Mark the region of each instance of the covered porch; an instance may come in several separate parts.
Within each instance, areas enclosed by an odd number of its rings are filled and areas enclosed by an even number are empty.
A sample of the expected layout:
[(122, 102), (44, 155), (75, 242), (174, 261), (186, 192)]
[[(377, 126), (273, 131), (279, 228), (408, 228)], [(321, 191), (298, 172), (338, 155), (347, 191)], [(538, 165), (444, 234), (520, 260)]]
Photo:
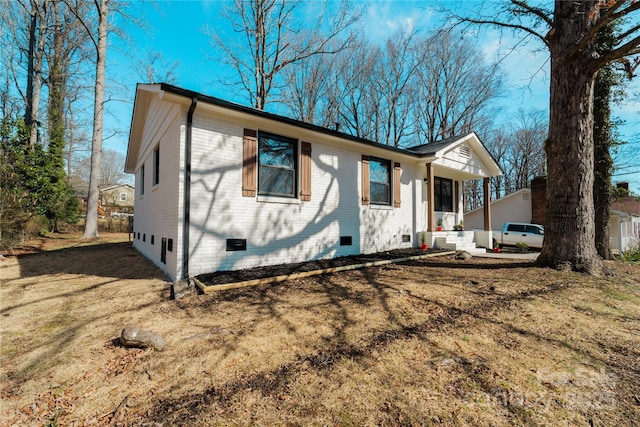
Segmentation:
[[(420, 241), (424, 241), (431, 247), (453, 250), (464, 250), (470, 252), (485, 252), (484, 248), (493, 248), (493, 238), (491, 228), (490, 177), (502, 175), (502, 171), (474, 132), (465, 136), (452, 137), (438, 142), (411, 148), (423, 155), (424, 167), (423, 205), (424, 227), (419, 233)], [(465, 181), (482, 179), (484, 198), (484, 228), (480, 230), (464, 230), (464, 201), (463, 186)]]

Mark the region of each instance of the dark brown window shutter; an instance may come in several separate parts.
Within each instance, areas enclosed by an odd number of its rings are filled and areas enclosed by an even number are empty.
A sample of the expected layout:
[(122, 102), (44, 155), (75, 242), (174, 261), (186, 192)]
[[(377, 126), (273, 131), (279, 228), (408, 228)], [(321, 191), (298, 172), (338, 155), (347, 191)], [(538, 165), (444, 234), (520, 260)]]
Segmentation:
[(362, 155), (362, 205), (370, 205), (370, 168), (369, 166), (370, 160), (369, 156)]
[(246, 197), (256, 197), (257, 169), (257, 130), (244, 129), (243, 144), (243, 156), (242, 179), (242, 195)]
[(311, 201), (311, 143), (305, 142), (301, 142), (301, 163), (300, 172), (301, 176), (300, 181), (300, 199), (303, 201)]
[(401, 207), (401, 180), (400, 182), (401, 170), (400, 163), (395, 162), (394, 165), (393, 191), (394, 197), (394, 207)]

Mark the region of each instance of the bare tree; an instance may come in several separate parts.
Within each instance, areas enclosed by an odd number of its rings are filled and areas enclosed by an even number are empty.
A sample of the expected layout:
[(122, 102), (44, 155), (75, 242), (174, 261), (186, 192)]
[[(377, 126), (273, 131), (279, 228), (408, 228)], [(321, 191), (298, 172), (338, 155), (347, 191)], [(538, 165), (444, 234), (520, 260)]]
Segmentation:
[(469, 180), (463, 182), (463, 205), (465, 211), (469, 211), (477, 208), (482, 206), (483, 200), (483, 184), (481, 180)]
[(321, 56), (317, 55), (300, 62), (294, 67), (289, 67), (282, 70), (284, 85), (281, 102), (286, 105), (291, 113), (292, 117), (305, 122), (317, 124), (323, 124), (316, 121), (322, 121), (322, 106), (326, 103), (329, 79), (331, 71), (331, 63)]
[[(14, 4), (15, 8), (12, 15), (5, 15), (14, 22), (6, 22), (7, 27), (14, 30), (13, 37), (22, 54), (26, 55), (26, 88), (23, 92), (18, 81), (17, 70), (13, 70), (13, 74), (16, 86), (24, 101), (25, 105), (24, 122), (30, 129), (29, 147), (33, 149), (38, 139), (38, 129), (40, 121), (40, 102), (43, 79), (45, 44), (47, 37), (47, 1), (43, 0), (21, 0)], [(27, 22), (26, 26), (15, 25), (16, 22)], [(24, 29), (25, 34), (21, 34)]]
[(496, 114), (490, 107), (489, 101), (500, 95), (503, 89), (503, 74), (498, 63), (488, 63), (481, 52), (471, 42), (452, 31), (440, 31), (422, 42), (420, 47), (426, 57), (417, 71), (420, 82), (419, 86), (420, 90), (416, 98), (421, 100), (420, 107), (415, 109), (418, 141), (430, 143), (456, 134), (470, 132), (475, 129), (486, 127), (491, 123)]
[(279, 77), (283, 69), (313, 56), (337, 53), (349, 46), (352, 36), (348, 34), (338, 43), (338, 39), (361, 17), (358, 8), (350, 8), (346, 1), (342, 3), (339, 9), (334, 14), (324, 10), (317, 11), (318, 20), (309, 28), (305, 28), (296, 16), (296, 8), (299, 3), (282, 0), (234, 0), (231, 8), (224, 11), (223, 16), (231, 22), (235, 34), (244, 35), (243, 41), (230, 41), (215, 31), (208, 32), (214, 45), (220, 48), (223, 54), (222, 62), (230, 66), (237, 72), (240, 86), (249, 96), (252, 106), (263, 110), (273, 91), (280, 84)]
[(98, 223), (99, 186), (101, 179), (102, 141), (103, 135), (104, 111), (105, 78), (109, 8), (109, 0), (94, 0), (95, 11), (97, 16), (97, 28), (93, 29), (90, 21), (82, 12), (83, 5), (80, 0), (71, 5), (71, 0), (64, 0), (69, 8), (80, 21), (84, 27), (95, 49), (95, 81), (94, 92), (93, 125), (91, 167), (85, 226), (83, 238), (93, 238), (98, 237)]
[[(450, 35), (437, 34), (427, 39), (419, 37), (412, 29), (407, 28), (394, 33), (380, 46), (362, 39), (353, 42), (350, 48), (337, 53), (331, 62), (306, 62), (304, 68), (292, 67), (287, 74), (289, 84), (284, 92), (287, 96), (287, 105), (302, 118), (318, 117), (314, 122), (328, 127), (339, 126), (341, 131), (392, 146), (408, 145), (417, 141), (421, 144), (450, 136), (452, 132), (463, 132), (479, 126), (485, 132), (493, 116), (487, 105), (499, 93), (501, 73), (497, 65), (487, 63), (473, 46), (453, 42)], [(438, 44), (440, 51), (434, 58), (433, 51), (425, 47)], [(434, 120), (423, 120), (428, 115)]]
[[(19, 107), (17, 97), (13, 96), (13, 87), (16, 80), (14, 67), (19, 61), (20, 54), (17, 41), (15, 37), (16, 31), (16, 20), (14, 17), (15, 7), (5, 7), (0, 9), (0, 50), (2, 53), (0, 56), (0, 77), (2, 81), (0, 112), (2, 115), (2, 129), (5, 133), (12, 119), (18, 116), (18, 114), (25, 114), (21, 107)], [(6, 138), (4, 132), (2, 138)], [(11, 3), (15, 6), (18, 3)], [(24, 105), (24, 101), (20, 104)]]
[[(548, 168), (547, 193), (544, 245), (537, 261), (539, 265), (568, 268), (593, 274), (601, 272), (602, 264), (596, 252), (593, 197), (594, 175), (593, 101), (595, 75), (601, 67), (614, 61), (622, 64), (631, 76), (638, 63), (638, 58), (633, 56), (640, 54), (640, 26), (637, 18), (640, 2), (629, 0), (619, 0), (570, 2), (555, 0), (554, 10), (530, 5), (524, 0), (512, 0), (510, 4), (493, 17), (463, 17), (461, 21), (517, 30), (538, 39), (549, 49), (551, 61), (550, 104), (549, 134), (545, 144)], [(609, 51), (599, 55), (595, 42), (599, 33), (605, 26), (618, 23), (624, 28)]]
[[(120, 184), (124, 183), (127, 179), (127, 175), (124, 171), (125, 158), (123, 154), (117, 151), (109, 149), (103, 151), (101, 167), (101, 180), (98, 187)], [(84, 182), (89, 183), (91, 176), (91, 156), (84, 158), (76, 164), (73, 171), (75, 176), (80, 177)]]
[(174, 84), (177, 80), (176, 69), (179, 65), (179, 60), (172, 63), (165, 61), (161, 52), (149, 50), (144, 57), (136, 61), (137, 65), (138, 75), (146, 82), (151, 84), (156, 83), (165, 83)]
[(500, 167), (505, 173), (504, 175), (496, 176), (491, 178), (491, 187), (493, 191), (494, 200), (508, 194), (513, 191), (510, 186), (511, 178), (509, 172), (509, 168), (505, 165), (507, 164), (506, 160), (508, 156), (511, 145), (511, 136), (503, 126), (492, 133), (491, 137), (487, 139), (486, 147), (492, 155), (494, 159)]
[(74, 143), (75, 129), (73, 103), (81, 97), (87, 94), (87, 87), (82, 85), (83, 69), (88, 61), (86, 52), (87, 42), (82, 26), (77, 17), (59, 0), (45, 0), (50, 3), (49, 8), (51, 42), (45, 53), (48, 66), (48, 74), (46, 78), (48, 89), (49, 154), (55, 151), (56, 161), (62, 168), (64, 161), (65, 144), (67, 146), (67, 171), (70, 171)]
[(327, 105), (324, 111), (323, 123), (328, 126), (336, 124), (340, 127), (340, 130), (358, 137), (376, 140), (376, 131), (379, 119), (378, 114), (381, 97), (375, 84), (376, 70), (380, 63), (381, 52), (379, 48), (370, 46), (365, 40), (359, 40), (354, 45), (353, 49), (343, 51), (337, 55), (332, 63), (332, 69), (327, 96)]
[(414, 108), (420, 108), (416, 102), (417, 94), (417, 70), (427, 58), (424, 54), (419, 54), (415, 44), (416, 34), (414, 30), (406, 29), (399, 31), (387, 39), (383, 53), (383, 63), (376, 69), (377, 78), (373, 81), (378, 84), (377, 91), (382, 97), (383, 101), (379, 111), (380, 123), (379, 142), (397, 147), (403, 142), (408, 142), (409, 138), (415, 131), (412, 121), (412, 112)]
[(505, 168), (511, 176), (513, 188), (506, 190), (510, 192), (529, 187), (530, 181), (535, 177), (545, 174), (546, 159), (544, 153), (543, 145), (546, 137), (548, 123), (544, 116), (544, 111), (538, 110), (533, 110), (527, 111), (520, 109), (517, 114), (511, 125), (511, 143), (505, 158)]
[(66, 119), (66, 137), (67, 141), (66, 150), (67, 177), (71, 177), (74, 166), (78, 161), (78, 157), (82, 157), (86, 154), (91, 152), (91, 137), (87, 131), (91, 125), (88, 118), (81, 114), (77, 114), (77, 104), (84, 100), (84, 95), (87, 89), (77, 82), (72, 86), (67, 87), (67, 94), (65, 114)]

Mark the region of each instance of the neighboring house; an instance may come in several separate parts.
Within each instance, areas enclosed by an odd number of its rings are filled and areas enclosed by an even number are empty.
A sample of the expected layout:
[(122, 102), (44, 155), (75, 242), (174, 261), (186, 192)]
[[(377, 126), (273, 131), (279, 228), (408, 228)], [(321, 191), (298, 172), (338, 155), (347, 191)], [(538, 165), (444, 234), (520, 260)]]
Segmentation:
[[(535, 177), (531, 184), (531, 189), (523, 189), (491, 202), (491, 229), (501, 229), (505, 222), (514, 222), (533, 223), (543, 225), (546, 206), (545, 194), (546, 182), (546, 177)], [(609, 222), (610, 248), (615, 254), (637, 247), (640, 243), (640, 199), (633, 196), (611, 202), (611, 217)], [(482, 228), (484, 218), (482, 208), (465, 213), (465, 229)]]
[[(531, 189), (524, 188), (491, 202), (491, 228), (494, 230), (501, 230), (505, 222), (528, 223), (532, 223)], [(484, 227), (484, 214), (483, 207), (464, 213), (465, 229), (480, 229)]]
[(615, 200), (611, 205), (610, 234), (610, 247), (615, 252), (622, 252), (636, 248), (640, 245), (640, 198), (634, 197), (626, 197), (619, 200)]
[(88, 190), (89, 184), (85, 182), (82, 178), (76, 175), (71, 175), (69, 178), (69, 183), (74, 190), (76, 194), (78, 200), (78, 204), (80, 212), (86, 212), (86, 209), (88, 197)]
[(135, 187), (129, 184), (118, 184), (100, 188), (99, 204), (102, 208), (107, 216), (111, 216), (115, 213), (121, 213), (132, 214), (134, 209), (135, 197)]
[(491, 242), (490, 226), (479, 232), (437, 232), (434, 224), (440, 218), (448, 231), (463, 219), (462, 204), (462, 181), (483, 178), (486, 187), (490, 177), (502, 174), (500, 168), (474, 133), (427, 145), (404, 149), (379, 144), (329, 129), (246, 107), (165, 84), (137, 85), (125, 170), (136, 175), (134, 246), (166, 272), (174, 280), (211, 272), (304, 261), (418, 246), (423, 230), (429, 245), (469, 244), (469, 240)]

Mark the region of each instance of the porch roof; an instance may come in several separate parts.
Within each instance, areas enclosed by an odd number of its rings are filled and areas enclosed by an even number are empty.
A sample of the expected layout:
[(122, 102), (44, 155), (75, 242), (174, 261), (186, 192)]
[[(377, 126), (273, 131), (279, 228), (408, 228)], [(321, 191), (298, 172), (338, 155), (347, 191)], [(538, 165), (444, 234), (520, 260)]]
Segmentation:
[(424, 161), (433, 165), (435, 174), (462, 180), (477, 179), (502, 175), (503, 172), (493, 157), (475, 133), (475, 131), (467, 134), (454, 136), (435, 142), (407, 148), (406, 150), (415, 153)]

